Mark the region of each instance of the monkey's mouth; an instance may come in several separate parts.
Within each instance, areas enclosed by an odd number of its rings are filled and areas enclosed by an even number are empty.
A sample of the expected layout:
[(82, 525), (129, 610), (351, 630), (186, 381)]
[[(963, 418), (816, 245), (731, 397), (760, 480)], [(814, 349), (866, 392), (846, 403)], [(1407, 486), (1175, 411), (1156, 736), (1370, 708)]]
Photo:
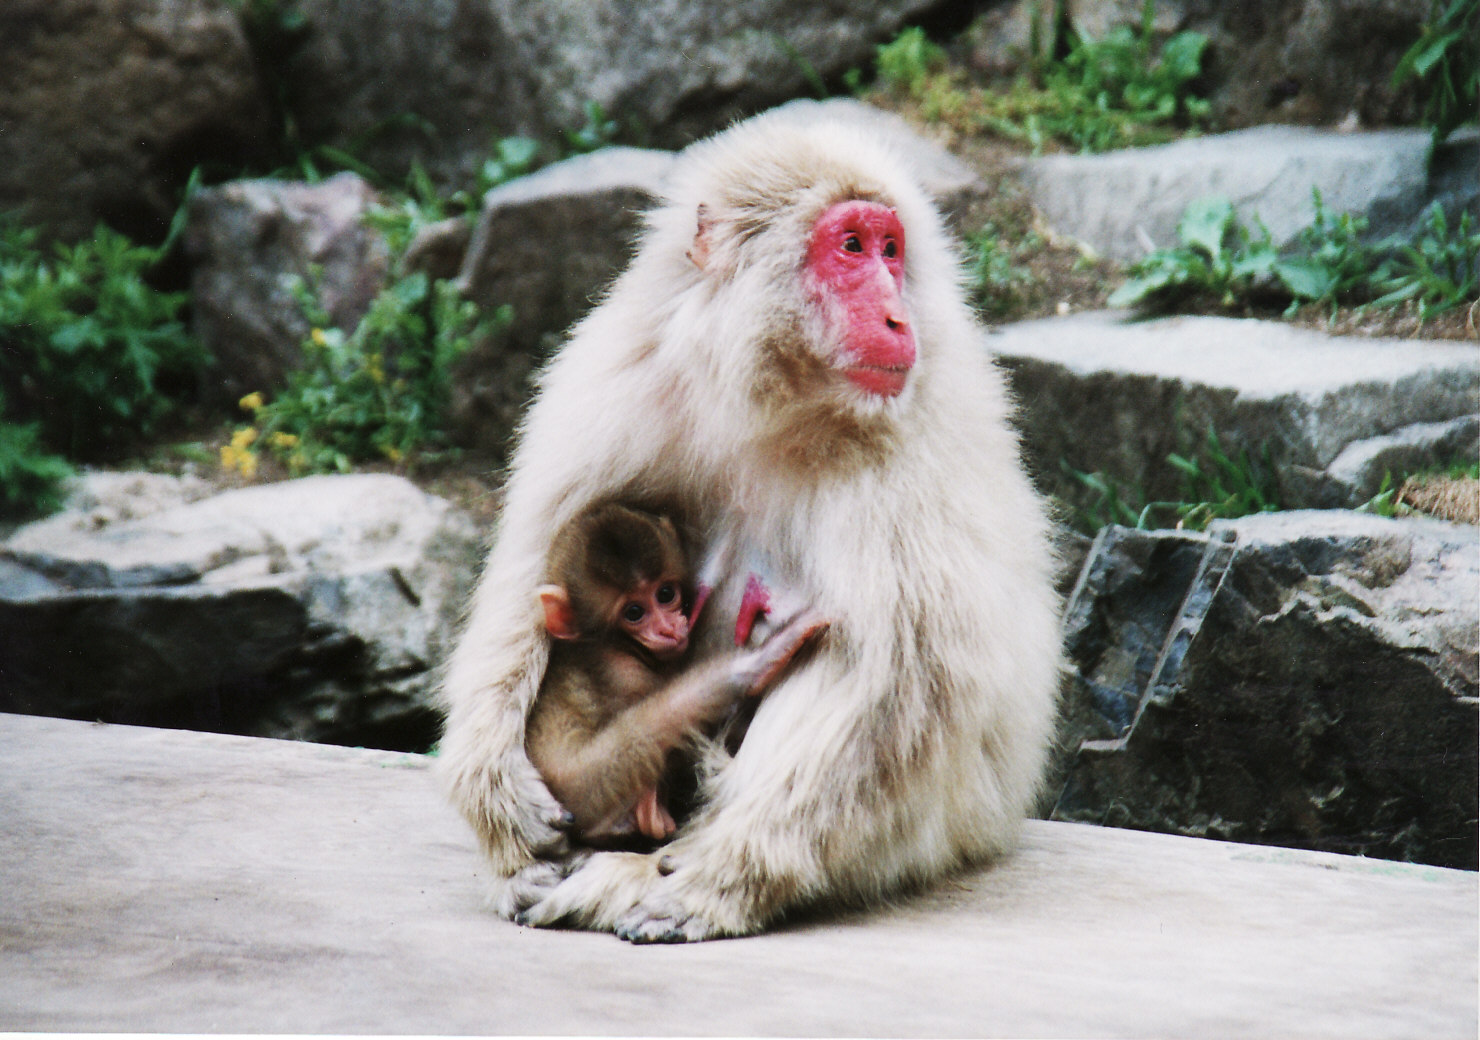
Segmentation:
[(888, 397), (896, 397), (903, 391), (906, 385), (911, 365), (885, 366), (855, 364), (847, 367), (845, 373), (850, 382), (867, 393)]

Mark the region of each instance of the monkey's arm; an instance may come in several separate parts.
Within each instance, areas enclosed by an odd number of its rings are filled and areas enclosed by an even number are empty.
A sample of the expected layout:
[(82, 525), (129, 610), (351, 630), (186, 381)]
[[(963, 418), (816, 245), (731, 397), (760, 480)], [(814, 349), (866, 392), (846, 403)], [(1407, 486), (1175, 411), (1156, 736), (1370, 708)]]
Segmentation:
[(782, 625), (757, 648), (732, 652), (689, 668), (657, 691), (617, 712), (608, 723), (593, 731), (542, 712), (533, 722), (531, 752), (552, 791), (575, 817), (577, 831), (589, 837), (610, 833), (661, 776), (667, 753), (722, 716), (739, 698), (764, 692), (800, 649), (828, 626), (824, 618), (805, 611)]
[[(493, 866), (496, 910), (512, 914), (513, 906), (497, 879), (511, 877), (540, 858), (564, 856), (571, 817), (551, 794), (525, 752), (525, 722), (544, 675), (549, 647), (536, 597), (552, 535), (592, 500), (616, 493), (653, 468), (653, 457), (670, 449), (656, 436), (634, 439), (630, 432), (647, 426), (632, 417), (651, 407), (641, 389), (609, 371), (618, 361), (590, 355), (590, 350), (570, 349), (545, 375), (543, 393), (529, 413), (508, 486), (496, 543), (484, 568), (464, 631), (450, 659), (442, 694), (447, 716), (438, 767), (451, 798), (472, 826)], [(638, 379), (635, 366), (625, 378)]]

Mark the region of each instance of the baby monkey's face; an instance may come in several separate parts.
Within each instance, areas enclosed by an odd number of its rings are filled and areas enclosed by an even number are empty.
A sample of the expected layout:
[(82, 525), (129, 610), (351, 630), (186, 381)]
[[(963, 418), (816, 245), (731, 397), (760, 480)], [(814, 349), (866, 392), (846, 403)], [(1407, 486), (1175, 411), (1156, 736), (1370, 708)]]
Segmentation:
[(665, 577), (641, 582), (617, 599), (612, 625), (637, 641), (660, 660), (670, 660), (681, 656), (687, 650), (690, 622), (684, 608), (681, 580), (676, 577)]

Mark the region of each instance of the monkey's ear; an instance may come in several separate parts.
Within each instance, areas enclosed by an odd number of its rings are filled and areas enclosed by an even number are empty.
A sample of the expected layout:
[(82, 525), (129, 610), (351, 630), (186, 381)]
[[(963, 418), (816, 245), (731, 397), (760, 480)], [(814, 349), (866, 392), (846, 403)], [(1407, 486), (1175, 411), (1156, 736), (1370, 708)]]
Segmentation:
[(579, 636), (573, 609), (567, 592), (561, 585), (541, 585), (537, 591), (544, 615), (546, 629), (551, 637), (563, 640), (574, 640)]
[(697, 209), (696, 232), (693, 242), (686, 255), (701, 271), (707, 268), (711, 254), (713, 230), (716, 222), (705, 203), (700, 203)]

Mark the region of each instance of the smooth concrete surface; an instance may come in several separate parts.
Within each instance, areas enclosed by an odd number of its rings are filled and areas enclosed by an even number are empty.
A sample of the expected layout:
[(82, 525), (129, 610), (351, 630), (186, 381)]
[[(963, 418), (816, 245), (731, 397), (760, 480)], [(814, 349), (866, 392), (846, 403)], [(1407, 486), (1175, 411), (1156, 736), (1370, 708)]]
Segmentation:
[(480, 907), (481, 865), (466, 827), (442, 801), (421, 758), (333, 747), (0, 715), (0, 1030), (317, 1033), (1103, 1037), (1475, 1037), (1477, 1028), (1477, 876), (1467, 872), (1065, 824), (1031, 822), (1014, 857), (878, 910), (807, 918), (760, 937), (675, 947), (632, 947), (607, 934), (529, 930), (498, 920)]

